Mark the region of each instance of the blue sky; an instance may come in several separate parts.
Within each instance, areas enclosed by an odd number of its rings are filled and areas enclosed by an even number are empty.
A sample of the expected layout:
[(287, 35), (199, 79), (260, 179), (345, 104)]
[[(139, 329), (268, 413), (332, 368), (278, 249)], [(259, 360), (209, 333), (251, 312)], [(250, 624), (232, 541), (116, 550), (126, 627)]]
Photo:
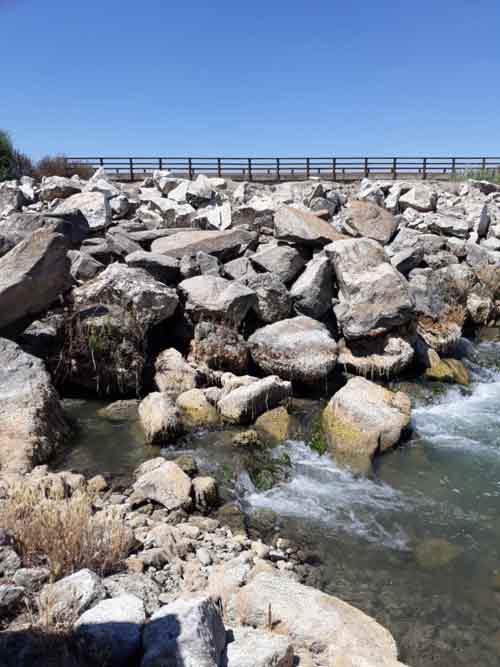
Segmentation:
[(0, 126), (10, 131), (19, 148), (36, 158), (48, 153), (63, 152), (70, 155), (322, 155), (429, 154), (496, 155), (500, 154), (500, 0), (419, 0), (415, 2), (388, 0), (294, 2), (277, 0), (232, 1), (106, 0), (0, 0)]

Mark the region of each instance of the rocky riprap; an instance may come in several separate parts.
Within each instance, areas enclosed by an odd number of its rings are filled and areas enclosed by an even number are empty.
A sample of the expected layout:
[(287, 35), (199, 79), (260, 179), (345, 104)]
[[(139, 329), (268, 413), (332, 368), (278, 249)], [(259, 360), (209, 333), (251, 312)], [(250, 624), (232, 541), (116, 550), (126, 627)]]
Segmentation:
[[(500, 187), (484, 181), (440, 182), (363, 181), (359, 184), (339, 184), (318, 180), (277, 184), (239, 183), (201, 176), (190, 182), (160, 171), (136, 185), (110, 181), (101, 169), (90, 179), (53, 177), (0, 183), (0, 362), (4, 378), (0, 411), (0, 473), (5, 477), (28, 473), (34, 466), (48, 461), (63, 445), (69, 431), (55, 389), (114, 399), (140, 398), (129, 407), (139, 419), (149, 443), (172, 446), (180, 436), (197, 427), (247, 426), (266, 421), (278, 433), (272, 414), (288, 420), (286, 406), (292, 396), (313, 393), (331, 397), (318, 422), (318, 436), (333, 455), (363, 462), (398, 443), (409, 427), (411, 412), (409, 397), (379, 386), (388, 379), (419, 374), (430, 380), (467, 383), (468, 373), (460, 361), (461, 337), (483, 327), (496, 327), (500, 320)], [(201, 618), (209, 621), (210, 646), (198, 647), (200, 657), (184, 656), (185, 664), (220, 664), (224, 658), (242, 666), (245, 645), (253, 656), (261, 646), (280, 655), (254, 664), (290, 665), (290, 645), (270, 629), (267, 601), (276, 598), (279, 633), (312, 655), (300, 664), (356, 665), (356, 650), (375, 664), (391, 664), (397, 654), (389, 640), (371, 637), (369, 619), (358, 622), (367, 630), (360, 636), (335, 637), (334, 611), (330, 626), (317, 625), (319, 636), (296, 599), (310, 600), (310, 609), (335, 604), (300, 589), (294, 559), (262, 556), (267, 548), (236, 537), (210, 518), (188, 519), (188, 512), (212, 510), (217, 494), (214, 480), (191, 477), (171, 463), (154, 460), (117, 504), (145, 547), (128, 565), (139, 569), (122, 577), (145, 577), (160, 588), (152, 605), (132, 587), (114, 588), (129, 601), (113, 606), (108, 588), (79, 624), (88, 629), (109, 617), (127, 625), (123, 607), (130, 609), (130, 626), (139, 627), (149, 618), (148, 632), (132, 631), (122, 645), (133, 647), (142, 635), (145, 666), (170, 649), (160, 637), (172, 617), (165, 605), (177, 605), (173, 613), (193, 620), (179, 630), (179, 646), (188, 646)], [(219, 594), (237, 640), (226, 648), (220, 611), (206, 598), (206, 582), (225, 561), (239, 563), (238, 593), (233, 593), (234, 579)], [(173, 542), (195, 542), (182, 554), (171, 555), (148, 534), (162, 527), (178, 533)], [(187, 603), (178, 561), (198, 570), (193, 591), (205, 594)], [(10, 607), (25, 588), (9, 581), (0, 592), (0, 603)], [(156, 487), (175, 470), (173, 490)], [(388, 648), (386, 663), (377, 658), (374, 646)], [(297, 613), (288, 617), (287, 599)], [(101, 503), (116, 503), (111, 493)], [(253, 442), (248, 433), (239, 444)], [(360, 614), (346, 605), (347, 614)]]

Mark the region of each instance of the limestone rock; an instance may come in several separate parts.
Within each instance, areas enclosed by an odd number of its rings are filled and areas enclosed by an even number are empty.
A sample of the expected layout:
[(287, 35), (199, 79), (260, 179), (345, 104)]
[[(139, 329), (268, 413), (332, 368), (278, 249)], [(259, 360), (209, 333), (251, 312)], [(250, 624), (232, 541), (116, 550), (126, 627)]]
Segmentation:
[(153, 467), (151, 460), (137, 470), (138, 478), (133, 486), (132, 503), (137, 504), (145, 500), (151, 500), (163, 505), (168, 511), (191, 508), (191, 479), (175, 463), (159, 458), (152, 461), (157, 465)]
[(279, 277), (273, 273), (264, 273), (248, 279), (245, 284), (254, 291), (257, 297), (257, 301), (253, 308), (257, 316), (262, 322), (269, 323), (276, 322), (289, 316), (292, 303), (287, 288)]
[(153, 241), (151, 248), (152, 252), (179, 258), (185, 255), (192, 255), (199, 251), (215, 255), (222, 261), (229, 261), (240, 254), (256, 239), (254, 234), (242, 229), (220, 231), (184, 231)]
[(468, 385), (470, 380), (468, 371), (464, 364), (458, 360), (454, 359), (442, 359), (437, 363), (431, 365), (425, 372), (425, 376), (430, 380), (460, 384), (461, 385)]
[(399, 198), (399, 206), (403, 211), (408, 207), (420, 212), (427, 212), (436, 210), (437, 196), (436, 192), (429, 187), (422, 185), (417, 185)]
[(141, 250), (130, 254), (125, 257), (125, 261), (129, 267), (144, 269), (156, 280), (167, 285), (177, 285), (180, 276), (179, 267), (179, 263), (177, 259), (171, 257), (144, 251)]
[(385, 378), (397, 376), (409, 367), (414, 357), (414, 349), (409, 339), (396, 331), (392, 331), (386, 335), (370, 338), (348, 341), (342, 339), (339, 343), (339, 350), (338, 363), (354, 373), (367, 377), (378, 377)]
[(344, 223), (345, 231), (351, 235), (369, 238), (384, 244), (389, 243), (392, 239), (397, 230), (398, 224), (396, 219), (389, 211), (369, 201), (353, 201), (347, 213)]
[(199, 276), (182, 281), (179, 285), (179, 289), (185, 300), (185, 310), (195, 319), (205, 316), (211, 316), (232, 323), (237, 326), (241, 323), (248, 311), (256, 302), (256, 296), (254, 292), (243, 285), (234, 281), (229, 281), (223, 278), (212, 276)]
[(303, 316), (299, 316), (268, 325), (256, 331), (249, 339), (249, 343), (252, 357), (263, 371), (275, 374), (285, 379), (309, 383), (313, 383), (326, 378), (335, 366), (337, 359), (337, 345), (325, 326), (316, 320)]
[(69, 197), (56, 206), (53, 213), (60, 214), (65, 214), (75, 210), (80, 210), (87, 220), (89, 226), (92, 231), (101, 231), (110, 225), (112, 221), (111, 214), (111, 210), (108, 197), (101, 192), (82, 192)]
[(138, 410), (141, 424), (145, 434), (147, 442), (154, 444), (171, 442), (183, 432), (183, 427), (180, 413), (172, 399), (160, 392), (152, 392), (139, 404)]
[(8, 216), (13, 213), (21, 210), (24, 202), (24, 197), (21, 189), (18, 185), (17, 181), (8, 181), (0, 183), (0, 218)]
[(294, 310), (298, 313), (304, 315), (317, 319), (323, 317), (331, 308), (333, 292), (333, 272), (331, 264), (327, 256), (322, 254), (314, 257), (309, 262), (303, 272), (293, 284), (290, 290), (290, 297), (292, 298)]
[(68, 250), (68, 257), (71, 263), (70, 270), (71, 275), (76, 282), (83, 283), (93, 279), (102, 271), (105, 269), (105, 265), (88, 254), (87, 253), (75, 250)]
[(193, 492), (195, 508), (199, 511), (206, 512), (216, 506), (218, 501), (218, 495), (217, 482), (211, 477), (206, 476), (202, 477), (195, 477), (193, 480)]
[(260, 251), (250, 257), (252, 264), (262, 270), (271, 272), (277, 275), (283, 283), (287, 284), (292, 282), (304, 268), (305, 262), (299, 251), (290, 246), (274, 246)]
[(284, 381), (277, 377), (272, 375), (263, 379), (251, 382), (251, 384), (241, 386), (232, 390), (218, 402), (218, 409), (223, 419), (238, 424), (250, 424), (262, 413), (277, 406), (288, 398), (291, 393), (291, 382)]
[(278, 209), (274, 215), (275, 236), (280, 240), (308, 246), (321, 247), (333, 241), (343, 238), (332, 226), (315, 215), (310, 212), (287, 206)]
[(73, 613), (82, 614), (96, 604), (105, 598), (105, 590), (101, 580), (98, 575), (88, 569), (82, 569), (52, 584), (47, 584), (43, 589), (40, 596), (40, 604), (42, 609), (50, 609), (56, 618), (63, 619)]
[(296, 419), (292, 417), (284, 406), (280, 406), (264, 413), (255, 421), (255, 429), (274, 441), (281, 442), (291, 437), (292, 433), (298, 426)]
[(244, 627), (235, 627), (231, 632), (232, 640), (227, 645), (227, 667), (294, 667), (294, 654), (290, 639), (286, 636), (282, 636), (267, 631)]
[(323, 427), (329, 443), (333, 451), (341, 455), (364, 456), (372, 457), (378, 451), (382, 452), (397, 444), (404, 429), (409, 426), (411, 415), (411, 403), (409, 397), (402, 392), (394, 393), (366, 379), (358, 377), (349, 380), (345, 386), (334, 395), (325, 408), (323, 414)]
[(213, 426), (219, 423), (219, 416), (216, 409), (207, 399), (204, 393), (201, 389), (191, 389), (179, 395), (176, 401), (176, 405), (180, 413), (180, 417), (182, 422), (187, 428), (199, 426)]
[(40, 199), (45, 202), (49, 202), (55, 199), (65, 199), (82, 191), (81, 189), (75, 181), (69, 178), (58, 176), (43, 177), (40, 187)]

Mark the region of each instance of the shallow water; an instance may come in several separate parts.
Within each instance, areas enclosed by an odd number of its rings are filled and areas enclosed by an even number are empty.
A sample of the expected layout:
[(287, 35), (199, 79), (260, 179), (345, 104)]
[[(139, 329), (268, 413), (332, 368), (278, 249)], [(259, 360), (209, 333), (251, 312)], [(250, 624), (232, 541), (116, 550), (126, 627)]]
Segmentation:
[[(289, 480), (264, 493), (256, 491), (248, 475), (234, 468), (234, 451), (226, 433), (202, 433), (182, 446), (183, 451), (194, 451), (201, 468), (219, 477), (226, 496), (237, 494), (249, 513), (258, 516), (260, 510), (271, 510), (277, 514), (279, 533), (305, 545), (321, 559), (316, 584), (373, 615), (393, 632), (401, 649), (401, 659), (414, 667), (448, 667), (475, 664), (484, 667), (500, 665), (500, 575), (500, 526), (500, 373), (493, 366), (500, 357), (500, 346), (490, 344), (479, 347), (480, 356), (488, 368), (472, 364), (473, 383), (468, 389), (447, 388), (429, 404), (422, 399), (413, 411), (414, 433), (410, 442), (380, 458), (372, 477), (363, 477), (335, 464), (329, 457), (316, 455), (300, 439), (283, 443), (275, 452), (286, 451), (291, 459), (291, 474)], [(126, 474), (141, 461), (159, 452), (142, 444), (135, 425), (105, 422), (95, 416), (97, 404), (72, 404), (71, 408), (83, 427), (74, 447), (63, 462), (65, 466), (83, 470)]]

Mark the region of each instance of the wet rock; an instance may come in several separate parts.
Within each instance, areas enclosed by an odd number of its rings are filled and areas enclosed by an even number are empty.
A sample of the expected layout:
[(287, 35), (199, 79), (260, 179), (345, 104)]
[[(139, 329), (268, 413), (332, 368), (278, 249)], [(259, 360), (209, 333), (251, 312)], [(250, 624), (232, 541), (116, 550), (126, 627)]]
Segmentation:
[(185, 665), (195, 667), (218, 667), (226, 644), (226, 633), (220, 613), (212, 600), (206, 596), (186, 600), (180, 599), (162, 608), (153, 615), (143, 634), (143, 643), (144, 655), (140, 667), (154, 667), (160, 664)]
[(280, 240), (295, 243), (302, 245), (316, 247), (321, 247), (333, 241), (341, 239), (342, 235), (340, 234), (329, 224), (310, 212), (287, 206), (277, 209), (274, 217), (275, 237)]
[(34, 315), (48, 308), (53, 301), (70, 286), (70, 263), (67, 257), (68, 243), (64, 236), (42, 229), (35, 232), (0, 259), (0, 329), (15, 329), (27, 324), (27, 320), (34, 319)]
[(186, 429), (198, 426), (216, 426), (219, 422), (219, 416), (216, 409), (207, 399), (202, 389), (191, 389), (179, 395), (176, 401), (176, 405), (180, 413), (180, 418)]
[(81, 615), (74, 627), (78, 636), (86, 642), (89, 648), (93, 649), (97, 654), (106, 655), (107, 664), (126, 667), (138, 655), (141, 645), (142, 628), (146, 619), (143, 601), (129, 593), (108, 600), (104, 600)]
[(231, 391), (219, 401), (217, 407), (223, 419), (232, 422), (240, 424), (250, 424), (261, 414), (267, 410), (277, 406), (288, 398), (291, 393), (291, 382), (282, 381), (279, 377), (271, 375), (263, 379), (255, 381), (248, 385), (239, 387)]
[(35, 465), (46, 461), (55, 453), (69, 432), (57, 394), (42, 361), (22, 351), (20, 347), (12, 341), (0, 339), (0, 463), (3, 472), (8, 470), (22, 472), (27, 472)]
[(178, 304), (178, 298), (175, 291), (152, 278), (145, 270), (134, 268), (118, 263), (113, 263), (95, 278), (73, 291), (75, 303), (79, 305), (96, 304), (113, 305), (123, 308), (130, 309), (139, 320), (142, 326), (148, 327), (163, 321), (172, 316)]
[(147, 442), (153, 444), (158, 444), (171, 442), (184, 431), (180, 412), (172, 399), (165, 394), (158, 392), (153, 392), (148, 395), (139, 405), (138, 411), (141, 424), (143, 428)]
[(292, 247), (288, 246), (273, 246), (251, 255), (250, 259), (253, 265), (262, 270), (271, 272), (277, 275), (282, 282), (286, 284), (290, 283), (295, 279), (305, 266), (305, 261), (299, 251)]
[(281, 442), (291, 437), (293, 430), (297, 428), (298, 424), (296, 419), (292, 417), (284, 406), (280, 406), (261, 415), (255, 422), (255, 429), (276, 442)]
[(195, 326), (194, 337), (191, 342), (189, 357), (189, 361), (198, 364), (205, 364), (212, 369), (232, 372), (236, 374), (244, 373), (248, 367), (250, 357), (247, 343), (243, 338), (233, 327), (209, 321), (201, 321)]
[(102, 231), (112, 223), (111, 210), (108, 197), (104, 194), (100, 192), (82, 192), (69, 197), (56, 206), (53, 212), (57, 214), (66, 214), (78, 210), (83, 214), (87, 221), (91, 231)]
[(422, 567), (428, 569), (437, 569), (445, 566), (458, 557), (461, 553), (461, 549), (444, 539), (440, 538), (427, 538), (418, 544), (415, 551), (415, 556), (418, 564)]
[(414, 316), (414, 302), (409, 292), (408, 284), (401, 274), (390, 264), (382, 247), (376, 242), (370, 239), (354, 239), (335, 242), (326, 247), (326, 252), (331, 258), (339, 286), (340, 303), (334, 310), (345, 337), (351, 339), (378, 335), (407, 322)]
[(363, 378), (351, 378), (346, 385), (336, 393), (324, 409), (322, 421), (324, 431), (329, 444), (333, 451), (341, 455), (371, 457), (378, 452), (382, 452), (396, 445), (401, 437), (403, 430), (409, 426), (411, 415), (411, 402), (408, 396), (402, 392), (394, 393), (378, 385)]
[(261, 369), (268, 373), (276, 374), (285, 379), (311, 383), (326, 378), (335, 366), (337, 359), (337, 345), (324, 325), (314, 319), (303, 316), (293, 318), (274, 323), (257, 330), (249, 339), (249, 343), (252, 357)]
[(185, 310), (193, 318), (197, 320), (204, 316), (218, 318), (238, 326), (244, 318), (248, 311), (256, 302), (256, 296), (254, 292), (240, 283), (213, 276), (199, 276), (182, 281), (178, 286), (185, 299)]
[(115, 401), (103, 408), (101, 408), (97, 411), (98, 416), (112, 421), (134, 421), (138, 419), (138, 412), (139, 400), (135, 399), (129, 399), (127, 400), (121, 400)]
[(412, 337), (408, 338), (395, 331), (383, 336), (379, 336), (372, 339), (368, 338), (359, 340), (347, 341), (343, 339), (339, 342), (338, 363), (356, 374), (368, 377), (380, 377), (387, 378), (397, 376), (409, 367), (414, 357), (414, 349), (412, 343)]
[(348, 234), (372, 239), (379, 242), (384, 245), (391, 241), (397, 230), (398, 224), (396, 219), (390, 212), (370, 201), (353, 201), (347, 212), (343, 225), (344, 229)]
[(269, 323), (276, 322), (289, 316), (292, 304), (290, 296), (286, 287), (280, 278), (275, 273), (264, 273), (248, 279), (245, 284), (254, 291), (257, 297), (257, 303), (252, 307), (257, 316), (262, 322)]
[(331, 264), (329, 260), (325, 255), (321, 254), (314, 257), (308, 263), (304, 271), (292, 285), (290, 291), (290, 296), (293, 302), (294, 310), (299, 314), (319, 319), (329, 312), (332, 306), (333, 288), (333, 272)]
[(211, 477), (206, 476), (202, 477), (195, 477), (193, 480), (193, 492), (195, 508), (199, 511), (206, 512), (215, 507), (218, 502), (218, 495), (217, 482)]
[(460, 384), (461, 385), (468, 385), (470, 380), (468, 371), (464, 364), (458, 360), (454, 359), (442, 359), (425, 370), (425, 375), (427, 379), (437, 381)]
[(140, 467), (137, 472), (137, 480), (133, 486), (133, 493), (130, 499), (133, 504), (138, 504), (146, 500), (150, 500), (160, 504), (170, 511), (178, 509), (189, 509), (191, 505), (191, 479), (175, 463), (159, 458), (147, 462)]

